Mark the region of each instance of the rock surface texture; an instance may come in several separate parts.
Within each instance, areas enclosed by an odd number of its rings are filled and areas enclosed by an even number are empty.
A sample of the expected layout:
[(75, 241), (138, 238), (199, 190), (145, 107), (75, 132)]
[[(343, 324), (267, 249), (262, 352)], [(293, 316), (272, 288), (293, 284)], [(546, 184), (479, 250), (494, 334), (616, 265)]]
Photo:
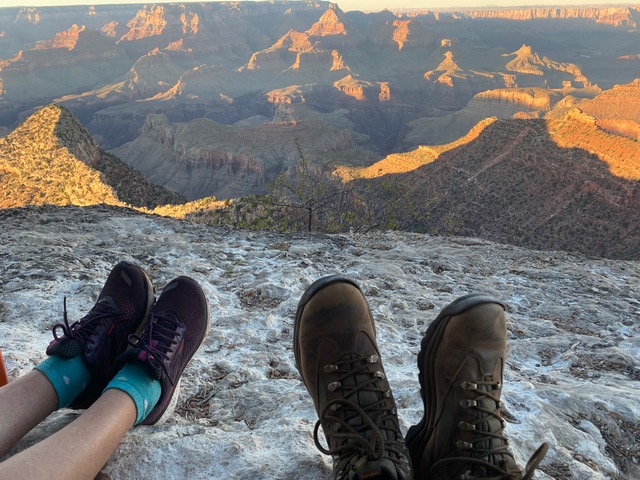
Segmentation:
[[(102, 479), (183, 478), (330, 479), (330, 461), (315, 449), (311, 435), (316, 415), (295, 368), (292, 348), (293, 318), (300, 295), (312, 281), (326, 274), (345, 273), (359, 281), (369, 301), (377, 324), (379, 345), (397, 402), (403, 430), (418, 421), (422, 414), (416, 362), (421, 336), (440, 310), (456, 297), (479, 290), (495, 294), (507, 304), (509, 345), (503, 400), (512, 420), (505, 429), (521, 465), (543, 440), (552, 445), (537, 479), (640, 479), (640, 405), (637, 394), (640, 383), (640, 262), (596, 259), (562, 252), (540, 252), (468, 238), (389, 233), (359, 236), (291, 236), (228, 230), (144, 215), (113, 207), (31, 207), (0, 211), (0, 342), (11, 380), (25, 374), (44, 358), (51, 326), (62, 319), (62, 300), (66, 295), (70, 321), (77, 320), (90, 308), (111, 267), (120, 260), (134, 261), (144, 267), (159, 290), (176, 275), (189, 275), (201, 282), (210, 300), (213, 328), (183, 377), (178, 409), (164, 425), (136, 427), (125, 438), (98, 477)], [(76, 418), (76, 413), (63, 409), (50, 417), (17, 445), (20, 451)]]

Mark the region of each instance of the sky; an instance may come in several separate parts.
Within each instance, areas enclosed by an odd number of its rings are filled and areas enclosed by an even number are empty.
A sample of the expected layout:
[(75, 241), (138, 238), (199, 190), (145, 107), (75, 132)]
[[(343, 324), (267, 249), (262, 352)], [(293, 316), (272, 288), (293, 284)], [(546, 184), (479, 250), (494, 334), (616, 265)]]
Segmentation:
[[(438, 0), (333, 0), (343, 11), (356, 10), (377, 11), (387, 8), (393, 9), (406, 8), (451, 8), (455, 6), (466, 7), (491, 6), (554, 5), (594, 5), (630, 3), (618, 0), (591, 1), (569, 0), (459, 0), (452, 1)], [(5, 7), (30, 6), (79, 5), (133, 3), (187, 3), (183, 0), (161, 0), (145, 2), (144, 0), (99, 0), (95, 2), (88, 0), (0, 0), (0, 6)]]

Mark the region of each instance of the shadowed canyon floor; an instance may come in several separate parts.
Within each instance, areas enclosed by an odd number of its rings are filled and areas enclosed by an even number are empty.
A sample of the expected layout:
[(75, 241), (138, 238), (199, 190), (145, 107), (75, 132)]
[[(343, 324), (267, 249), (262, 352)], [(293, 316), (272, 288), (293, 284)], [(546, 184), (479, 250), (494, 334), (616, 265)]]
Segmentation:
[[(459, 296), (474, 291), (490, 292), (507, 303), (510, 350), (505, 374), (504, 404), (512, 420), (506, 430), (521, 465), (543, 440), (552, 445), (537, 479), (631, 479), (640, 477), (640, 407), (636, 398), (640, 383), (640, 263), (597, 259), (561, 252), (540, 252), (468, 238), (391, 233), (365, 235), (295, 236), (228, 230), (142, 214), (116, 207), (29, 207), (0, 211), (0, 340), (11, 379), (24, 374), (43, 359), (52, 324), (62, 320), (62, 299), (66, 295), (70, 319), (78, 319), (90, 308), (110, 268), (121, 259), (131, 260), (146, 268), (159, 291), (172, 277), (186, 273), (201, 282), (210, 300), (213, 330), (184, 374), (177, 412), (163, 425), (136, 428), (127, 435), (98, 478), (114, 480), (157, 478), (221, 479), (226, 478), (286, 479), (299, 478), (317, 480), (330, 478), (330, 461), (315, 449), (311, 434), (316, 415), (294, 365), (292, 346), (293, 317), (301, 293), (313, 280), (325, 274), (346, 273), (361, 283), (377, 322), (378, 339), (404, 430), (419, 420), (422, 411), (415, 363), (421, 336), (442, 307)], [(64, 409), (50, 417), (19, 444), (20, 450), (67, 424), (78, 414)]]

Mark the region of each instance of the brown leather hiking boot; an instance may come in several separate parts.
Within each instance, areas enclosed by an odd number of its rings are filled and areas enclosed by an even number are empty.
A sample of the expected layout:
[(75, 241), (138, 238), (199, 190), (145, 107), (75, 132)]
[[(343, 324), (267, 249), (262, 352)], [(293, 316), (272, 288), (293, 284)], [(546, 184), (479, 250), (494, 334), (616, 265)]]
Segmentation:
[(531, 458), (523, 475), (516, 463), (503, 433), (505, 424), (502, 416), (500, 399), (506, 351), (506, 321), (503, 304), (489, 295), (472, 294), (457, 299), (446, 307), (430, 325), (423, 340), (418, 358), (419, 375), (425, 412), (421, 422), (408, 430), (407, 439), (416, 478), (445, 479), (530, 479), (547, 452), (547, 445), (543, 444)]
[[(313, 400), (319, 416), (314, 432), (315, 445), (324, 453), (334, 456), (333, 478), (341, 480), (372, 480), (376, 479), (407, 480), (412, 478), (408, 451), (400, 431), (395, 404), (382, 364), (376, 342), (375, 326), (367, 303), (358, 286), (353, 280), (338, 276), (329, 276), (314, 282), (302, 296), (297, 310), (294, 334), (294, 344), (296, 365)], [(318, 432), (320, 424), (324, 431), (328, 449), (319, 443)]]

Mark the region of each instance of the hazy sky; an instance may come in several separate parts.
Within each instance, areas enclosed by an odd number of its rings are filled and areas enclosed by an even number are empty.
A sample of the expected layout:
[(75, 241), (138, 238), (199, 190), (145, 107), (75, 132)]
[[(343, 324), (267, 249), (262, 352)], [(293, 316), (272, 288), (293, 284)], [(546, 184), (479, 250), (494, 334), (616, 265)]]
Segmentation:
[[(573, 0), (533, 0), (529, 1), (517, 0), (457, 0), (453, 1), (435, 0), (339, 0), (335, 2), (345, 11), (357, 9), (378, 11), (384, 8), (451, 8), (455, 6), (512, 6), (535, 5), (585, 5), (620, 4), (627, 2), (605, 0), (600, 2)], [(88, 5), (126, 3), (185, 3), (178, 0), (161, 0), (148, 2), (136, 0), (101, 0), (94, 2), (87, 0), (0, 0), (0, 7), (31, 6), (72, 5)]]

